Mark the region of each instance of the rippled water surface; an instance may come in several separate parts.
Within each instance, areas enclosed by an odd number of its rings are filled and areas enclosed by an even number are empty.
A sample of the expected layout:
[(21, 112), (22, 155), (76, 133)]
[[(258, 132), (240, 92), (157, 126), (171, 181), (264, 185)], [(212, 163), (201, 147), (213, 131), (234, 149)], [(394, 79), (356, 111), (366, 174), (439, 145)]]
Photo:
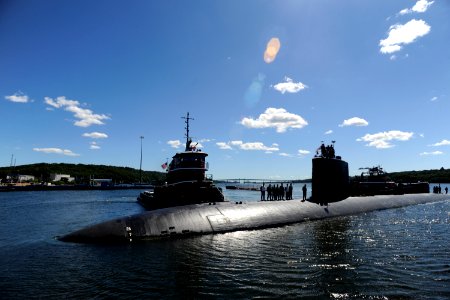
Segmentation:
[[(450, 201), (440, 202), (304, 223), (269, 229), (200, 236), (172, 240), (166, 239), (134, 244), (110, 246), (74, 244), (59, 242), (54, 237), (106, 219), (142, 212), (135, 200), (139, 190), (118, 191), (85, 191), (0, 193), (0, 290), (2, 299), (46, 298), (228, 298), (297, 298), (301, 297), (343, 299), (450, 299)], [(256, 201), (260, 193), (243, 191), (226, 191), (228, 199)]]

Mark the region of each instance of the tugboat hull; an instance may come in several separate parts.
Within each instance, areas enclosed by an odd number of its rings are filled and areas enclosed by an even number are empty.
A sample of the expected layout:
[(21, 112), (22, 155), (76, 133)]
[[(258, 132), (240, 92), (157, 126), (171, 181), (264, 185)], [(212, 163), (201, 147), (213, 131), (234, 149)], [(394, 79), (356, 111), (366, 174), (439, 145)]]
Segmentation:
[(211, 183), (206, 181), (189, 181), (163, 186), (157, 186), (152, 193), (147, 191), (142, 193), (138, 196), (138, 201), (142, 206), (148, 210), (152, 210), (170, 207), (194, 204), (224, 202), (224, 197), (220, 189), (215, 186)]

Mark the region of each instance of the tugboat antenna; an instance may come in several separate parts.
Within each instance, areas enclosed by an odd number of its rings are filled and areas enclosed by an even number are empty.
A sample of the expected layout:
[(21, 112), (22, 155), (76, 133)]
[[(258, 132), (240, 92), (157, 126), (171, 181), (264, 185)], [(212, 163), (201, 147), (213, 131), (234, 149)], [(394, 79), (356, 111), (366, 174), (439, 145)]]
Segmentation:
[(185, 117), (180, 117), (184, 119), (185, 119), (186, 127), (185, 126), (186, 132), (186, 150), (187, 152), (190, 143), (189, 130), (189, 120), (194, 120), (194, 118), (189, 117), (189, 112), (187, 112), (187, 116)]

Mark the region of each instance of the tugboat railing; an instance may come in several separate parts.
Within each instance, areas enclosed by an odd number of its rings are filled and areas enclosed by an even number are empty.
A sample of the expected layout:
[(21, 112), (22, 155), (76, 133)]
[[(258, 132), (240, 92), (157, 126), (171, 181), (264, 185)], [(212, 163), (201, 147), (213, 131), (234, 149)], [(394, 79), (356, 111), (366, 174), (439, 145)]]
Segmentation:
[(186, 181), (180, 181), (173, 183), (165, 183), (164, 186), (175, 186), (181, 184), (191, 183), (192, 184), (200, 182), (197, 180), (188, 180)]
[(204, 171), (208, 170), (208, 169), (204, 167), (198, 168), (190, 168), (180, 167), (178, 168), (174, 168), (170, 169), (171, 172), (175, 171), (186, 170), (199, 170)]

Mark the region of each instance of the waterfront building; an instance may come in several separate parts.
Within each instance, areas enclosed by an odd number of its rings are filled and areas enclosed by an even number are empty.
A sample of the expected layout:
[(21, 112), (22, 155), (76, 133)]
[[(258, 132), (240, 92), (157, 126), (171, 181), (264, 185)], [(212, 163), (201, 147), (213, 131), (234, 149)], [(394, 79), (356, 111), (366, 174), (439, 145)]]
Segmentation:
[(71, 182), (75, 181), (75, 179), (74, 177), (70, 177), (70, 175), (66, 174), (59, 174), (53, 173), (51, 174), (50, 175), (50, 180), (54, 182), (59, 181), (67, 180), (67, 182)]

